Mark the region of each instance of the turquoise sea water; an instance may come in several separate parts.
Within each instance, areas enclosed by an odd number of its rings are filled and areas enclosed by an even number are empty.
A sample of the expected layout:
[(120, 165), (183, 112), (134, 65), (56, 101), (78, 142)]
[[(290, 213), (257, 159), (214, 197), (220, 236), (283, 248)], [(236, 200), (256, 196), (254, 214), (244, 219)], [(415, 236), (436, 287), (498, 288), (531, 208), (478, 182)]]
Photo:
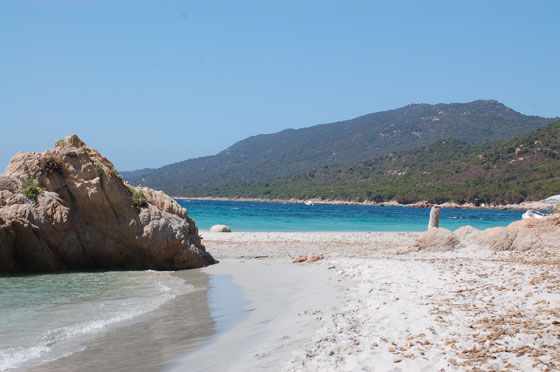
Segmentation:
[[(189, 216), (194, 218), (199, 229), (208, 230), (213, 224), (224, 224), (230, 226), (233, 231), (283, 231), (288, 232), (305, 231), (426, 231), (430, 208), (416, 208), (392, 206), (341, 205), (323, 204), (306, 205), (302, 203), (286, 203), (190, 200), (177, 200), (183, 207), (187, 208)], [(506, 225), (521, 218), (523, 211), (479, 209), (441, 209), (440, 226), (452, 230), (467, 225), (480, 229)]]

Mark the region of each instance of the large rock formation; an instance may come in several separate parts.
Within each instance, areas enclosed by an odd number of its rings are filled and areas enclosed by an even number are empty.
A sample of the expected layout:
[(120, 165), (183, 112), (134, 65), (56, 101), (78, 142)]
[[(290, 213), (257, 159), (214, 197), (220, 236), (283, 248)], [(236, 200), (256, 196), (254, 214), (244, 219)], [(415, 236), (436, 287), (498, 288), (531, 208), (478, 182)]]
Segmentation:
[(431, 251), (445, 251), (472, 245), (495, 251), (524, 251), (549, 247), (560, 247), (560, 213), (541, 219), (526, 219), (514, 222), (505, 227), (498, 227), (481, 230), (476, 229), (470, 226), (464, 226), (452, 232), (441, 228), (431, 227), (425, 232), (404, 252)]
[(560, 215), (545, 218), (541, 220), (532, 219), (516, 221), (510, 224), (506, 227), (497, 227), (484, 230), (478, 230), (470, 226), (465, 226), (456, 230), (455, 234), (461, 238), (461, 240), (467, 244), (474, 244), (495, 251), (524, 251), (543, 248), (547, 246), (554, 246), (554, 240), (557, 241), (560, 234)]
[[(490, 228), (482, 231), (474, 229), (468, 234), (463, 237), (463, 240), (468, 243), (473, 243), (479, 246), (495, 251), (526, 251), (532, 249), (538, 249), (546, 247), (541, 239), (529, 229), (512, 227), (508, 226), (509, 227), (500, 227)], [(461, 235), (460, 231), (457, 235)]]
[(528, 229), (538, 236), (544, 243), (546, 245), (550, 247), (560, 248), (560, 211), (544, 218), (530, 218), (517, 221), (510, 224), (509, 227), (516, 228), (524, 228)]
[(16, 153), (4, 173), (0, 178), (0, 273), (11, 273), (101, 269), (145, 269), (170, 270), (203, 267), (215, 262), (205, 250), (194, 221), (187, 216), (187, 211), (167, 195), (147, 188), (134, 188), (124, 183), (111, 162), (94, 149), (85, 145), (75, 134), (57, 142), (53, 150), (48, 150), (42, 153)]

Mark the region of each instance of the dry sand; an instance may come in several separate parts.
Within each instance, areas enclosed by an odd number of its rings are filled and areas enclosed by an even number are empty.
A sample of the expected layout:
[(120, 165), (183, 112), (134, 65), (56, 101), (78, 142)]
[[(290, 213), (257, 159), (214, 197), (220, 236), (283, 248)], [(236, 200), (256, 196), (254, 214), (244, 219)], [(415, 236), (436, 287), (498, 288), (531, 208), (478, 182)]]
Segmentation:
[[(545, 249), (523, 252), (493, 252), (472, 246), (449, 252), (396, 254), (417, 239), (417, 233), (218, 233), (201, 232), (208, 250), (224, 263), (208, 269), (231, 274), (235, 282), (243, 288), (255, 309), (246, 320), (224, 335), (227, 342), (220, 344), (224, 352), (234, 351), (235, 358), (219, 367), (230, 370), (339, 371), (453, 371), (479, 370), (544, 371), (560, 370), (560, 247), (549, 239)], [(311, 263), (291, 263), (293, 257), (321, 253), (326, 259)], [(312, 295), (315, 286), (328, 294), (327, 299)], [(198, 354), (204, 358), (219, 354), (220, 347), (214, 353)], [(297, 277), (289, 266), (301, 268)], [(306, 317), (293, 314), (306, 314), (307, 322), (294, 323)], [(262, 269), (261, 276), (256, 276), (255, 267)], [(290, 286), (289, 278), (299, 278)], [(312, 280), (305, 280), (308, 271)]]

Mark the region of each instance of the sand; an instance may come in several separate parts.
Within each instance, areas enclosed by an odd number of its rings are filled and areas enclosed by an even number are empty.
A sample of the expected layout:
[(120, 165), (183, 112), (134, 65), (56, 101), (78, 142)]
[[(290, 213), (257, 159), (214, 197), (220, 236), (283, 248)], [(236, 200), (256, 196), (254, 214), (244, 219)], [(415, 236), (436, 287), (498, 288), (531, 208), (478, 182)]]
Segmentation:
[(289, 261), (299, 255), (314, 254), (322, 254), (327, 255), (331, 258), (337, 257), (354, 258), (360, 257), (364, 258), (394, 255), (400, 248), (405, 247), (413, 243), (420, 234), (415, 232), (314, 232), (310, 233), (278, 232), (244, 232), (218, 233), (206, 231), (201, 231), (203, 242), (215, 258), (271, 259), (284, 259)]
[[(249, 310), (247, 319), (226, 332), (211, 348), (204, 348), (186, 357), (177, 368), (205, 358), (218, 358), (219, 362), (210, 366), (223, 370), (321, 371), (455, 371), (474, 370), (549, 371), (560, 369), (560, 258), (558, 246), (550, 244), (546, 249), (523, 252), (493, 252), (474, 246), (447, 252), (397, 254), (417, 238), (418, 233), (212, 233), (203, 231), (202, 235), (207, 248), (221, 263), (206, 270), (230, 274), (246, 293)], [(321, 253), (326, 259), (311, 263), (290, 263), (295, 256)]]
[(203, 270), (210, 275), (231, 275), (233, 282), (244, 289), (248, 302), (245, 310), (248, 316), (209, 345), (189, 354), (177, 362), (169, 371), (223, 371), (280, 370), (286, 360), (290, 359), (293, 350), (303, 350), (305, 342), (318, 331), (322, 317), (326, 314), (332, 314), (336, 307), (342, 300), (342, 283), (335, 280), (335, 274), (319, 266), (305, 265), (295, 265), (275, 260), (266, 262), (234, 259), (222, 259), (220, 263)]

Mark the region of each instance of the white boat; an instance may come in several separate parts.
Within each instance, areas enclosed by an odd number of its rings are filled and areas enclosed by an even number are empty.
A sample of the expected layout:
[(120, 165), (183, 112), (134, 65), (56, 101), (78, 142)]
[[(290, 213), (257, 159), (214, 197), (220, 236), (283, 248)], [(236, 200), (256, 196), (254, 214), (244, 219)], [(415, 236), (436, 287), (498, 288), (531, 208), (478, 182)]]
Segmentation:
[(547, 216), (546, 214), (539, 212), (531, 210), (527, 210), (522, 216), (522, 219), (531, 218), (543, 218)]
[(311, 206), (314, 204), (309, 200), (308, 200), (303, 203), (306, 205)]

